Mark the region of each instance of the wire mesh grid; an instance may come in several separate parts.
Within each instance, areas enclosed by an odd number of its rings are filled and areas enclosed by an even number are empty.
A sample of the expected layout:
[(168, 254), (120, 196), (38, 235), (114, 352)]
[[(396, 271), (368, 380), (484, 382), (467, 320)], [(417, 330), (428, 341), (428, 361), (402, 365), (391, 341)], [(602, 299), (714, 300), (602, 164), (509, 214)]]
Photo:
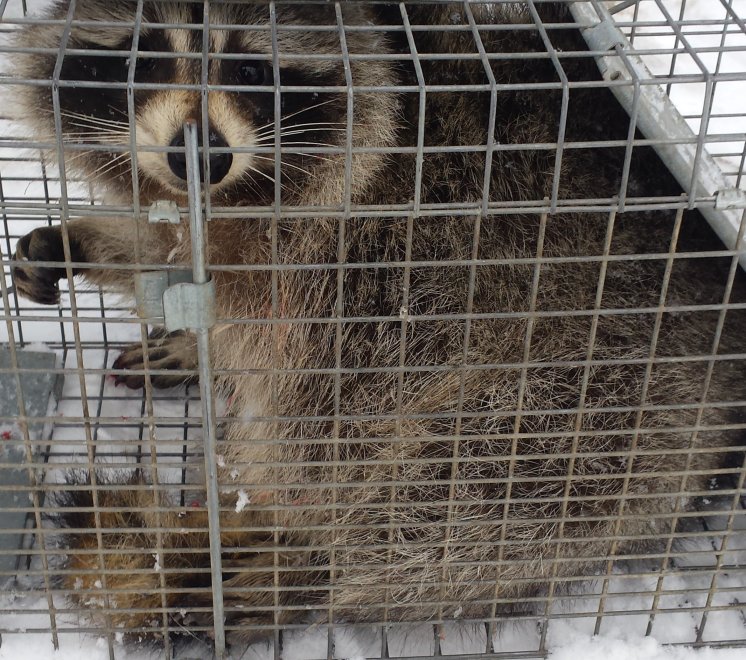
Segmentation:
[[(274, 657), (540, 657), (573, 626), (599, 634), (619, 626), (670, 643), (744, 646), (743, 390), (745, 285), (742, 271), (746, 117), (738, 102), (746, 85), (744, 6), (736, 0), (620, 2), (192, 3), (67, 1), (55, 4), (0, 1), (3, 111), (0, 120), (0, 211), (3, 223), (4, 396), (18, 403), (3, 419), (3, 474), (22, 473), (23, 479), (0, 484), (24, 522), (4, 517), (2, 635), (48, 633), (56, 646), (82, 633), (99, 636), (113, 659), (128, 645), (155, 642), (174, 654), (240, 653), (256, 638), (268, 639)], [(63, 376), (64, 388), (45, 414), (27, 414), (25, 375)], [(185, 295), (170, 313), (144, 305), (143, 289), (160, 281), (159, 295), (187, 272)], [(647, 102), (659, 85), (682, 112), (684, 125), (669, 121), (673, 107)], [(52, 350), (56, 367), (28, 367), (23, 353)], [(193, 299), (208, 272), (217, 288), (196, 312)], [(176, 316), (188, 332), (159, 330)], [(678, 170), (668, 162), (678, 154), (689, 165)]]

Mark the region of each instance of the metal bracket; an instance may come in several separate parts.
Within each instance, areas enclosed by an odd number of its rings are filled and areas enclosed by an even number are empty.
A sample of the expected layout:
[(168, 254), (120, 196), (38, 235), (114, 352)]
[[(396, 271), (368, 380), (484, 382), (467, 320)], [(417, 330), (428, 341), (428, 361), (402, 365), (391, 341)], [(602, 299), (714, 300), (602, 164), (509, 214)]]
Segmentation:
[(191, 270), (173, 270), (171, 271), (151, 271), (135, 274), (135, 287), (138, 316), (151, 320), (157, 324), (164, 324), (169, 332), (188, 329), (208, 329), (215, 324), (215, 283), (211, 280), (203, 284), (194, 284)]
[(163, 301), (164, 292), (170, 287), (182, 283), (191, 283), (193, 279), (191, 270), (170, 270), (166, 271), (151, 271), (136, 273), (134, 277), (135, 291), (138, 317), (150, 319), (157, 323), (162, 323), (165, 317)]
[(152, 224), (162, 223), (177, 224), (181, 224), (181, 217), (176, 203), (171, 200), (156, 200), (151, 206), (148, 212), (148, 222)]
[(715, 208), (719, 210), (734, 209), (746, 209), (746, 191), (736, 188), (725, 188), (717, 191), (715, 198)]
[(605, 52), (613, 49), (618, 45), (624, 46), (626, 43), (626, 38), (616, 25), (613, 20), (607, 18), (591, 27), (586, 28), (582, 33), (591, 50)]
[(163, 294), (163, 305), (166, 327), (168, 331), (185, 330), (208, 329), (216, 323), (215, 306), (215, 284), (213, 279), (203, 284), (185, 283), (177, 284), (166, 289)]

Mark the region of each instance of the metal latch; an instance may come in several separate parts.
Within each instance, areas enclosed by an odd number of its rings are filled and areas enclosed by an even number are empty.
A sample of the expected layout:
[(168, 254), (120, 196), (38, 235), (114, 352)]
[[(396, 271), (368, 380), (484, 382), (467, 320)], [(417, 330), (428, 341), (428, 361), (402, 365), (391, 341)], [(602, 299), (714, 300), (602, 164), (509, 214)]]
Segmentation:
[(746, 209), (746, 191), (736, 188), (725, 188), (717, 191), (715, 199), (715, 208), (719, 210), (736, 209)]
[(606, 18), (597, 24), (584, 30), (584, 36), (591, 50), (603, 52), (611, 50), (618, 45), (625, 46), (626, 40), (623, 34), (612, 19)]
[(211, 328), (215, 323), (215, 286), (212, 280), (204, 284), (194, 284), (191, 270), (170, 270), (168, 271), (151, 271), (135, 274), (135, 288), (138, 316), (149, 319), (156, 323), (164, 323), (168, 331), (190, 329)]
[(168, 200), (157, 200), (150, 206), (148, 213), (148, 222), (152, 224), (161, 223), (180, 224), (181, 219), (178, 207), (174, 201)]
[(177, 284), (166, 289), (163, 294), (163, 304), (166, 328), (170, 332), (178, 330), (185, 330), (208, 329), (216, 323), (215, 306), (215, 284), (213, 279), (203, 284), (185, 283)]

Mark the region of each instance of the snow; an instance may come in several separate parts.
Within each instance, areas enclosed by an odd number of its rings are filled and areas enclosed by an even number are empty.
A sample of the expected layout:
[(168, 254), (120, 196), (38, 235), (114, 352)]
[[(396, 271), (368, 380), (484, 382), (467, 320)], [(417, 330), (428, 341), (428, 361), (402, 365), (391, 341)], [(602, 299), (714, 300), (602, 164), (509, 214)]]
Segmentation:
[(607, 635), (603, 637), (580, 637), (567, 644), (560, 645), (549, 653), (549, 660), (710, 660), (741, 660), (743, 656), (743, 649), (698, 649), (662, 646), (653, 637), (628, 636), (621, 634), (617, 636)]
[[(690, 569), (682, 559), (657, 586), (657, 575), (635, 577), (641, 567), (618, 567), (609, 583), (599, 635), (594, 635), (603, 583), (600, 579), (557, 601), (546, 634), (550, 660), (733, 660), (744, 657), (743, 649), (688, 648), (694, 640), (713, 579), (718, 581), (704, 635), (704, 643), (746, 639), (746, 613), (732, 605), (746, 602), (746, 583), (743, 573), (714, 572), (714, 540), (700, 537), (688, 543)], [(0, 660), (99, 660), (108, 659), (110, 642), (118, 659), (152, 660), (160, 654), (125, 648), (121, 632), (111, 639), (75, 631), (88, 625), (61, 596), (54, 594), (60, 649), (52, 648), (48, 601), (38, 597), (39, 586), (22, 577), (17, 590), (0, 595), (0, 627), (16, 634), (3, 633)], [(51, 465), (66, 466), (87, 462), (85, 437), (79, 424), (66, 421), (83, 416), (83, 393), (93, 414), (120, 422), (93, 428), (99, 456), (135, 463), (139, 453), (149, 456), (148, 431), (138, 445), (143, 394), (119, 388), (99, 374), (88, 373), (82, 382), (74, 375), (67, 376), (54, 429)], [(160, 451), (171, 451), (171, 467), (158, 470), (163, 482), (178, 484), (187, 469), (189, 483), (198, 481), (199, 464), (174, 465), (173, 454), (185, 446), (192, 454), (199, 445), (200, 430), (184, 424), (184, 415), (200, 418), (200, 404), (195, 392), (154, 392), (154, 415), (171, 423), (157, 423), (152, 432)], [(91, 370), (110, 367), (117, 353), (89, 347), (88, 342), (100, 341), (103, 331), (112, 345), (140, 340), (140, 324), (133, 320), (127, 305), (107, 296), (103, 315), (98, 292), (76, 292), (78, 305), (92, 322), (79, 323), (82, 365)], [(390, 629), (388, 643), (390, 656), (403, 657), (434, 654), (436, 637), (442, 654), (483, 653), (487, 645), (486, 627), (451, 621), (434, 631), (432, 625)], [(709, 146), (714, 158), (735, 183), (746, 125), (741, 101), (746, 97), (746, 81), (717, 82), (711, 112), (733, 116), (710, 118), (707, 135), (717, 135), (722, 140)], [(23, 301), (23, 311), (41, 320), (25, 320), (14, 325), (35, 350), (51, 350), (49, 345), (71, 344), (72, 323), (59, 320), (58, 311)], [(47, 191), (42, 187), (40, 165), (32, 159), (14, 164), (11, 178), (7, 161), (1, 161), (4, 199), (54, 200), (60, 194), (53, 181)], [(337, 658), (380, 658), (381, 631), (370, 627), (337, 626), (334, 641)], [(539, 647), (542, 632), (536, 622), (505, 623), (491, 642), (496, 652), (530, 655)], [(313, 627), (284, 635), (282, 653), (284, 660), (303, 660), (327, 656), (327, 632)], [(704, 83), (673, 84), (671, 96), (694, 130), (699, 131), (705, 90)], [(746, 36), (734, 29), (724, 44), (731, 50), (719, 64), (720, 72), (746, 72)], [(723, 17), (725, 8), (718, 0), (687, 0), (686, 19)], [(670, 48), (676, 40), (658, 26), (652, 38), (639, 30), (637, 48)], [(236, 660), (268, 660), (274, 656), (271, 644), (256, 644), (233, 653)], [(726, 563), (746, 566), (746, 532), (732, 537)], [(17, 237), (47, 221), (42, 213), (28, 219), (13, 218), (12, 231)], [(655, 53), (644, 57), (655, 74), (669, 75), (671, 56)], [(660, 21), (662, 17), (657, 2), (641, 0), (638, 20)], [(659, 585), (663, 591), (651, 635), (646, 636), (653, 593)], [(698, 64), (686, 53), (677, 59), (675, 74), (699, 72)], [(700, 48), (720, 45), (720, 35), (689, 35), (691, 44)], [(64, 354), (55, 349), (66, 369), (77, 369), (78, 357), (73, 349)], [(0, 135), (17, 134), (18, 126), (0, 117)], [(237, 490), (236, 513), (251, 503), (247, 491)], [(71, 186), (70, 195), (89, 200), (89, 190), (83, 184)], [(718, 64), (715, 53), (703, 53), (700, 60), (713, 72)], [(203, 493), (189, 492), (186, 502), (194, 506), (205, 506)], [(20, 0), (9, 0), (5, 16), (20, 16)], [(205, 647), (196, 644), (184, 657), (208, 657)], [(746, 0), (733, 0), (731, 6), (738, 15), (746, 17)], [(678, 17), (681, 0), (666, 0), (671, 16)], [(6, 88), (0, 83), (0, 108), (9, 108)], [(50, 468), (46, 479), (61, 480), (61, 471)], [(0, 326), (0, 342), (7, 340), (7, 326)], [(153, 570), (161, 570), (160, 557), (153, 555)], [(6, 424), (0, 431), (13, 434), (16, 429)], [(35, 12), (44, 2), (31, 2)], [(0, 155), (9, 157), (7, 148)]]
[[(708, 29), (696, 25), (696, 21), (723, 20), (726, 15), (725, 3), (715, 0), (688, 0), (685, 6), (684, 21), (692, 21), (694, 26), (684, 25), (682, 30), (690, 47), (699, 51), (696, 59), (686, 51), (677, 55), (673, 68), (673, 76), (702, 75), (703, 69), (710, 74), (723, 74), (724, 79), (719, 80), (713, 89), (712, 102), (706, 134), (710, 142), (708, 150), (725, 173), (730, 185), (737, 185), (737, 173), (742, 169), (741, 156), (744, 151), (744, 135), (746, 131), (746, 117), (742, 106), (733, 100), (746, 98), (746, 82), (742, 73), (746, 70), (746, 34), (738, 27), (731, 27), (724, 39), (722, 33), (722, 24)], [(667, 83), (671, 80), (672, 56), (665, 50), (683, 46), (671, 28), (660, 25), (666, 19), (656, 1), (643, 0), (638, 4), (637, 21), (650, 22), (650, 27), (637, 28), (634, 46), (641, 51), (656, 51), (643, 56), (644, 61), (653, 74), (663, 77)], [(674, 82), (668, 95), (696, 133), (700, 131), (707, 86), (705, 82)], [(682, 0), (666, 0), (663, 4), (675, 21), (679, 18)], [(733, 0), (728, 3), (736, 15), (743, 18), (746, 14), (746, 0)], [(631, 20), (634, 15), (634, 8), (620, 13), (623, 20)], [(727, 53), (719, 59), (717, 49), (722, 46)], [(728, 79), (726, 74), (741, 74)], [(743, 179), (739, 187), (746, 189)]]
[(242, 489), (238, 491), (238, 497), (237, 502), (235, 508), (235, 512), (238, 513), (242, 512), (250, 503), (250, 498), (245, 490)]

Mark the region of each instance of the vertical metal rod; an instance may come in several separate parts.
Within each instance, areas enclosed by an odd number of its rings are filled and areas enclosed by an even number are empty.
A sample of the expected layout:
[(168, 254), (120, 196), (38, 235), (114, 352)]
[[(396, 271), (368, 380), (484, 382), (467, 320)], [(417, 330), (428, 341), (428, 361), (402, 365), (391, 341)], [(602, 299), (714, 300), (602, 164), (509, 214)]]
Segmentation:
[[(335, 5), (335, 10), (347, 90), (347, 109), (345, 139), (344, 215), (339, 219), (337, 247), (337, 271), (335, 311), (336, 320), (335, 331), (334, 417), (331, 439), (333, 456), (332, 477), (333, 486), (331, 495), (332, 505), (332, 518), (335, 522), (340, 518), (337, 509), (339, 491), (338, 486), (340, 460), (342, 381), (341, 375), (342, 359), (344, 303), (346, 272), (344, 265), (347, 261), (346, 237), (352, 202), (352, 179), (354, 112), (353, 78), (341, 5), (338, 1)], [(335, 549), (339, 547), (337, 532), (334, 530), (329, 555), (329, 581), (332, 587), (329, 591), (327, 631), (327, 660), (333, 660), (335, 639), (335, 593), (334, 586), (337, 580), (337, 555)]]
[[(220, 507), (216, 455), (216, 416), (212, 391), (212, 377), (209, 346), (209, 330), (205, 328), (194, 329), (197, 341), (200, 387), (203, 411), (204, 456), (211, 570), (215, 643), (215, 654), (218, 659), (224, 658), (225, 648), (224, 613), (219, 511)], [(208, 281), (199, 166), (198, 126), (193, 120), (184, 125), (188, 187), (193, 278), (194, 284), (203, 284)]]
[[(5, 197), (2, 174), (0, 171), (0, 202), (3, 206), (0, 216), (4, 232), (6, 252), (10, 260), (13, 255), (13, 250), (10, 243), (11, 231), (9, 223), (9, 217), (4, 205), (6, 201)], [(23, 327), (23, 323), (20, 319), (19, 297), (14, 294), (14, 311), (18, 319), (16, 322), (16, 334), (19, 347), (25, 346)]]
[[(138, 0), (135, 10), (134, 24), (127, 78), (127, 116), (129, 128), (129, 146), (131, 155), (132, 215), (135, 235), (134, 248), (135, 263), (142, 263), (142, 253), (143, 239), (140, 220), (141, 216), (139, 171), (137, 141), (137, 128), (135, 102), (135, 80), (137, 69), (137, 53), (141, 39), (144, 5), (144, 0)], [(155, 522), (159, 529), (156, 533), (156, 542), (158, 557), (164, 557), (163, 526), (161, 511), (162, 507), (162, 494), (160, 487), (159, 462), (158, 458), (156, 424), (154, 417), (153, 388), (150, 372), (151, 368), (148, 347), (148, 323), (140, 322), (140, 339), (142, 350), (144, 374), (144, 398), (141, 414), (150, 420), (147, 425), (148, 437), (148, 445), (151, 463), (149, 468), (155, 512)], [(159, 570), (159, 578), (161, 593), (161, 611), (162, 633), (165, 657), (172, 657), (171, 639), (168, 630), (169, 624), (167, 587), (166, 574)], [(142, 446), (138, 446), (137, 461), (141, 462)], [(144, 427), (140, 426), (139, 438), (144, 438)]]
[(554, 215), (557, 211), (563, 157), (564, 153), (569, 103), (569, 80), (536, 7), (533, 0), (527, 0), (530, 14), (561, 83), (562, 97), (554, 169), (550, 208), (550, 213)]
[(97, 564), (101, 582), (105, 610), (106, 638), (109, 660), (115, 660), (114, 643), (111, 614), (112, 604), (108, 583), (107, 563), (104, 556), (104, 539), (102, 529), (98, 482), (99, 480), (95, 467), (97, 447), (91, 429), (94, 419), (91, 415), (88, 394), (88, 388), (76, 293), (74, 281), (68, 225), (70, 218), (66, 155), (63, 140), (62, 107), (60, 97), (60, 83), (66, 49), (70, 38), (78, 0), (70, 0), (67, 10), (51, 80), (52, 103), (56, 157), (59, 173), (59, 200), (60, 222), (65, 270), (65, 275), (68, 281), (74, 345), (75, 364), (80, 390), (81, 411), (84, 420), (83, 429), (85, 437), (86, 454), (89, 466), (88, 481), (90, 485), (95, 528)]
[[(282, 218), (282, 181), (283, 177), (281, 152), (282, 142), (282, 104), (280, 54), (278, 34), (277, 13), (275, 2), (269, 2), (269, 11), (274, 91), (274, 210), (271, 220), (270, 232), (271, 252), (271, 262), (273, 266), (279, 266), (279, 223)], [(271, 417), (270, 436), (273, 440), (272, 449), (272, 460), (275, 465), (279, 465), (281, 454), (276, 441), (279, 436), (279, 404), (277, 383), (279, 371), (279, 326), (274, 322), (271, 326), (271, 344), (270, 407)], [(280, 624), (280, 564), (279, 553), (275, 550), (273, 554), (273, 603), (274, 609), (273, 624), (273, 660), (281, 660), (283, 639)], [(274, 321), (279, 318), (279, 271), (273, 267), (271, 274), (271, 317)], [(274, 487), (272, 491), (273, 519), (273, 542), (276, 549), (280, 544), (279, 525), (280, 519), (278, 489)], [(272, 471), (272, 482), (277, 484), (279, 471), (276, 466)]]

